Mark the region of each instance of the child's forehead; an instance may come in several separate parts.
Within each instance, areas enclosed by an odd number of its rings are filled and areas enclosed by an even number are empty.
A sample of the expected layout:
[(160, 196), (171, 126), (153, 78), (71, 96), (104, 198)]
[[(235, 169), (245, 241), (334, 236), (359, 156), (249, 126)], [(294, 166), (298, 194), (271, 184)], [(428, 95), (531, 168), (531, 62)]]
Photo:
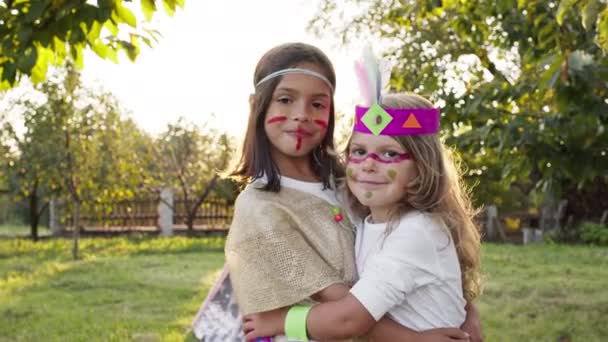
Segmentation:
[(301, 94), (307, 94), (317, 96), (324, 96), (331, 97), (331, 89), (326, 85), (324, 81), (314, 76), (303, 74), (290, 74), (282, 76), (281, 80), (276, 87), (275, 92), (281, 92), (279, 91)]

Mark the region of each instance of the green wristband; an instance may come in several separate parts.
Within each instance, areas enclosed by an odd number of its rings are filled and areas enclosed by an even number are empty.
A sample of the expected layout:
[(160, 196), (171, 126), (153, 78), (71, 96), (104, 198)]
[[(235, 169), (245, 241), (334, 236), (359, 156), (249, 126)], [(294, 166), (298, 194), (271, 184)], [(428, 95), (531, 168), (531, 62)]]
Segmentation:
[(308, 341), (308, 338), (306, 326), (306, 322), (307, 316), (312, 306), (294, 306), (289, 309), (286, 317), (285, 322), (284, 328), (286, 337), (290, 340), (304, 341)]

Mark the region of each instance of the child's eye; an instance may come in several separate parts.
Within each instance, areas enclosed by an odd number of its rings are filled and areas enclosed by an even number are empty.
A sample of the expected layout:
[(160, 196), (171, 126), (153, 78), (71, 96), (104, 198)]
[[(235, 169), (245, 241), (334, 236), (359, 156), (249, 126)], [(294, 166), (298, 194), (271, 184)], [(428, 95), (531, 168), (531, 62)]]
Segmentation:
[(366, 155), (366, 150), (361, 148), (353, 148), (355, 149), (351, 149), (350, 153), (353, 157), (354, 156), (358, 157)]
[(399, 153), (394, 151), (388, 150), (389, 151), (385, 151), (383, 155), (388, 158), (394, 158), (399, 155)]
[(288, 104), (292, 102), (291, 98), (287, 97), (281, 97), (277, 99), (277, 103), (278, 102), (282, 104)]
[(386, 160), (394, 160), (401, 156), (403, 154), (396, 151), (391, 150), (387, 150), (382, 153), (382, 158)]
[(321, 110), (326, 108), (326, 105), (324, 103), (316, 102), (314, 104), (313, 102), (313, 107), (317, 109), (321, 109)]

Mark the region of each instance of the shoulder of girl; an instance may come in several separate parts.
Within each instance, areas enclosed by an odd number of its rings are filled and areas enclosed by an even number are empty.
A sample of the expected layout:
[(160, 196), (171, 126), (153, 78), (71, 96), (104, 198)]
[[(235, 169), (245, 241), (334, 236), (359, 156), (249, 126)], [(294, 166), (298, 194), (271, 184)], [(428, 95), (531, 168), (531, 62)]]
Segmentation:
[(274, 193), (252, 189), (246, 189), (237, 196), (234, 207), (235, 215), (237, 215), (246, 213), (250, 214), (263, 211), (267, 211), (269, 210), (274, 211), (276, 207), (275, 203), (272, 199), (277, 195)]
[(428, 220), (427, 214), (423, 212), (416, 210), (414, 210), (407, 213), (402, 216), (400, 221), (400, 225), (411, 226), (418, 223), (423, 223)]
[(426, 230), (431, 226), (437, 225), (436, 219), (430, 214), (419, 211), (414, 211), (408, 213), (402, 217), (399, 223), (398, 228), (399, 230), (404, 231), (413, 232), (422, 230), (422, 231)]

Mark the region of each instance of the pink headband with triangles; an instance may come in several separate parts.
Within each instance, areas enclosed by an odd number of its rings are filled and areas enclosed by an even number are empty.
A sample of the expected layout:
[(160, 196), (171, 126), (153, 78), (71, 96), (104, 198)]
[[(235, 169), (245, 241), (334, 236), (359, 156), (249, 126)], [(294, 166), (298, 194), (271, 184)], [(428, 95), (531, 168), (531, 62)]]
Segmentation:
[(398, 136), (405, 135), (436, 134), (439, 130), (440, 109), (436, 108), (410, 108), (406, 109), (384, 108), (375, 103), (370, 107), (356, 106), (356, 119), (353, 130), (357, 132), (378, 135)]

